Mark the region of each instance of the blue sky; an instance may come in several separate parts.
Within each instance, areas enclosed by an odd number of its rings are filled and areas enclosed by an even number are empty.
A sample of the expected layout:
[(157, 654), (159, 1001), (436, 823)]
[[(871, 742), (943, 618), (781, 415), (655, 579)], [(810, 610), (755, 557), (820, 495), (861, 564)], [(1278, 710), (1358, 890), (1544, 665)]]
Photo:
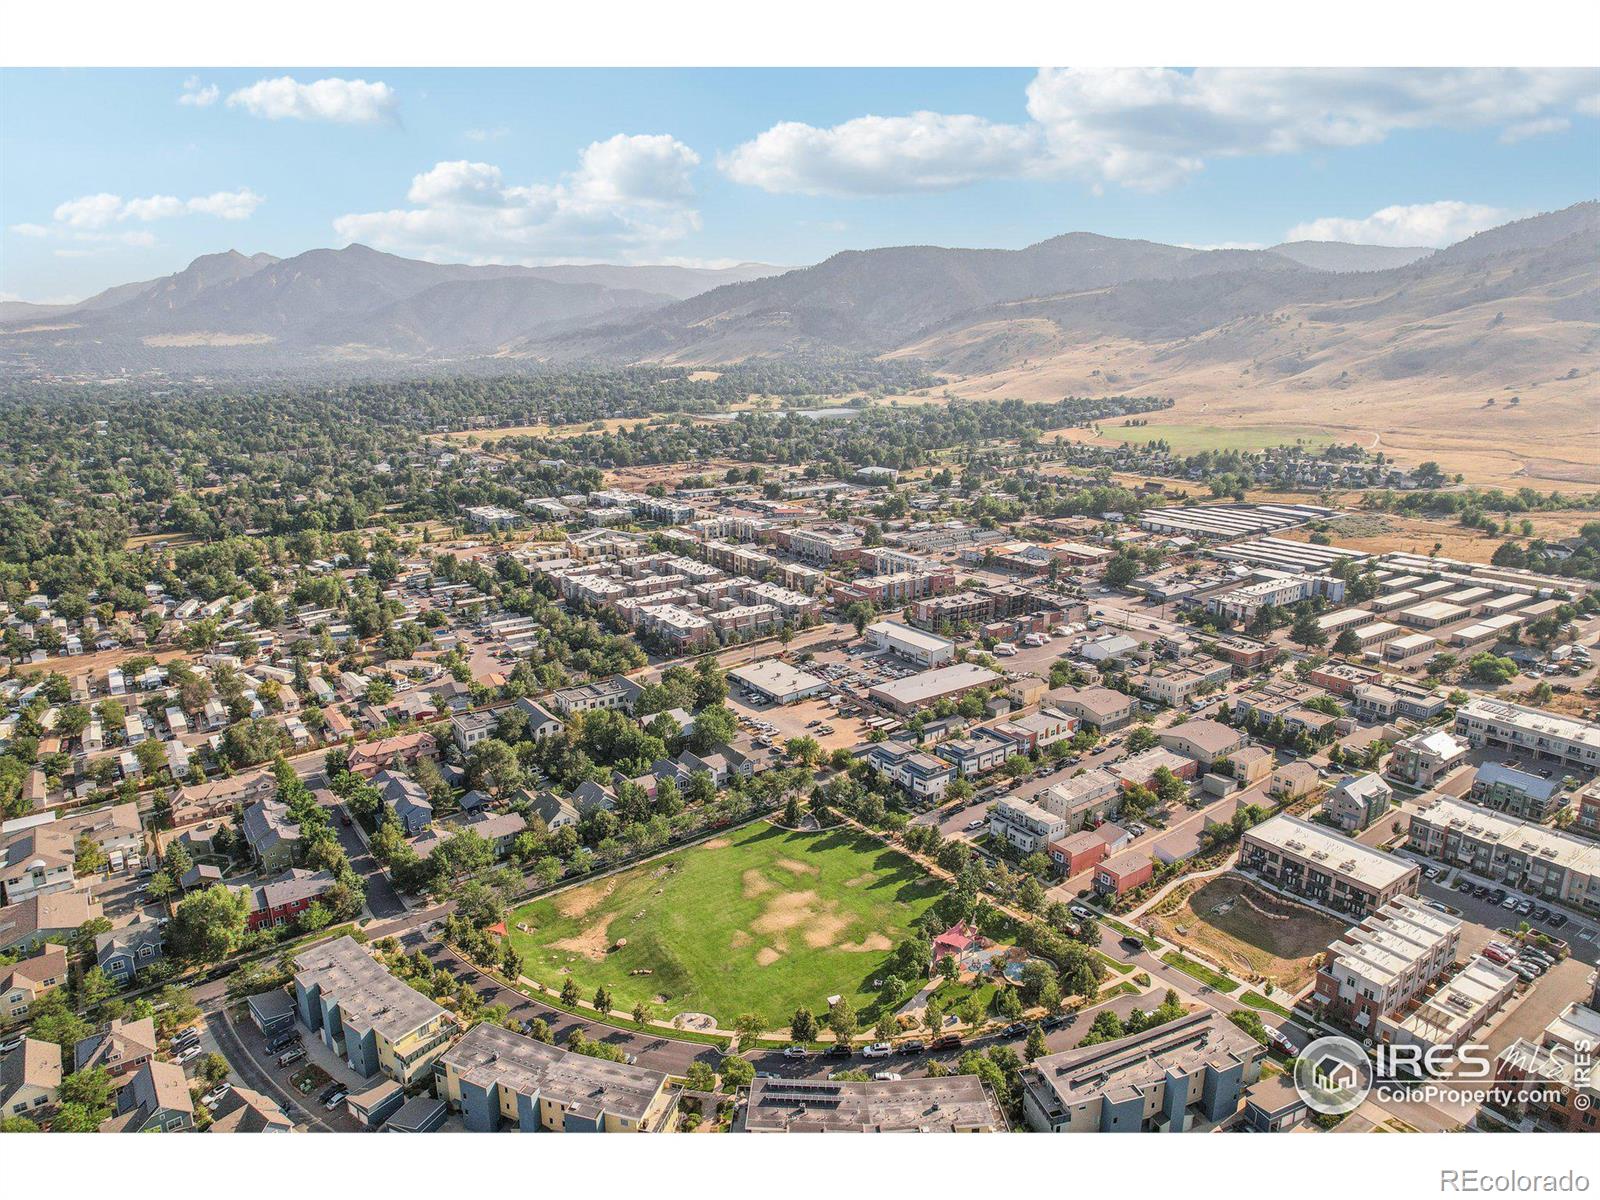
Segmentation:
[(284, 255), (358, 240), (399, 254), (467, 262), (815, 262), (837, 250), (912, 243), (1016, 248), (1071, 229), (1195, 245), (1270, 245), (1289, 236), (1438, 245), (1519, 215), (1562, 207), (1600, 193), (1600, 73), (1540, 71), (824, 70), (322, 70), (5, 70), (0, 84), (0, 296), (38, 300), (80, 298), (108, 285), (173, 272), (197, 255), (230, 248)]

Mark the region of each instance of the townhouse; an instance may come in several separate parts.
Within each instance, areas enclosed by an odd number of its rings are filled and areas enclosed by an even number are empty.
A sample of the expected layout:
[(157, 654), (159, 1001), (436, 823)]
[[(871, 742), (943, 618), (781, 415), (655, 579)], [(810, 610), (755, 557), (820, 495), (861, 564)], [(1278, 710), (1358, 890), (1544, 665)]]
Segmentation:
[(100, 1124), (99, 1132), (175, 1132), (193, 1128), (194, 1109), (187, 1078), (182, 1067), (176, 1064), (152, 1059), (142, 1064), (116, 1093), (114, 1114)]
[(1519, 752), (1539, 760), (1554, 761), (1592, 775), (1600, 772), (1600, 725), (1495, 699), (1475, 699), (1456, 710), (1455, 731), (1476, 748), (1488, 747)]
[(1510, 817), (1473, 803), (1441, 794), (1433, 794), (1432, 803), (1411, 817), (1407, 843), (1413, 851), (1542, 898), (1600, 913), (1600, 846), (1588, 838)]
[(0, 1116), (32, 1119), (36, 1122), (56, 1104), (63, 1075), (61, 1051), (56, 1044), (24, 1036), (17, 1048), (0, 1057)]
[(1011, 755), (1019, 752), (1019, 745), (993, 728), (980, 727), (967, 736), (942, 742), (935, 749), (935, 754), (955, 767), (961, 776), (970, 778), (998, 769)]
[(1047, 789), (1035, 801), (1052, 814), (1065, 820), (1069, 831), (1077, 831), (1096, 824), (1114, 814), (1120, 804), (1123, 784), (1119, 778), (1102, 768), (1092, 768)]
[(134, 979), (140, 970), (161, 958), (164, 953), (164, 928), (161, 922), (150, 918), (141, 913), (130, 924), (97, 935), (95, 939), (95, 955), (97, 964), (110, 980), (125, 986)]
[(907, 743), (890, 740), (872, 745), (866, 754), (867, 762), (890, 777), (913, 798), (937, 803), (942, 799), (949, 785), (956, 777), (956, 767)]
[(1322, 826), (1283, 813), (1244, 831), (1237, 869), (1282, 891), (1334, 911), (1360, 916), (1375, 910), (1402, 895), (1416, 895), (1421, 873), (1419, 866), (1365, 846)]
[(1404, 1008), (1455, 964), (1461, 941), (1461, 918), (1433, 909), (1411, 896), (1399, 896), (1347, 930), (1327, 951), (1315, 977), (1311, 1002), (1321, 1015), (1373, 1036), (1380, 1018)]
[(1245, 735), (1219, 722), (1207, 719), (1200, 719), (1185, 722), (1160, 733), (1157, 740), (1164, 748), (1186, 756), (1208, 766), (1245, 745)]
[(1376, 772), (1357, 776), (1347, 776), (1331, 789), (1323, 804), (1323, 812), (1335, 826), (1349, 834), (1357, 833), (1368, 828), (1389, 809), (1393, 801), (1393, 791)]
[(1024, 854), (1044, 849), (1048, 843), (1062, 839), (1068, 832), (1066, 820), (1031, 802), (1017, 797), (1006, 797), (996, 803), (989, 815), (989, 832), (991, 837), (1004, 840)]

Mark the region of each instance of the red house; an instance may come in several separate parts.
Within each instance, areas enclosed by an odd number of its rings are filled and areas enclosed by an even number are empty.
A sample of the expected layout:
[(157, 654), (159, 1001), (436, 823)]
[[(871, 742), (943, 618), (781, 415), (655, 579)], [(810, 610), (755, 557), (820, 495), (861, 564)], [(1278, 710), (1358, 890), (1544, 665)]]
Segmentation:
[(336, 882), (336, 877), (329, 871), (312, 871), (295, 868), (267, 884), (246, 890), (251, 905), (246, 924), (250, 930), (285, 925), (291, 922), (330, 890)]
[(1098, 865), (1092, 885), (1098, 894), (1121, 894), (1151, 880), (1156, 864), (1149, 856), (1140, 851), (1132, 851)]
[(1084, 830), (1057, 841), (1049, 843), (1047, 851), (1062, 877), (1070, 878), (1102, 861), (1108, 852), (1108, 846), (1105, 840), (1092, 830)]

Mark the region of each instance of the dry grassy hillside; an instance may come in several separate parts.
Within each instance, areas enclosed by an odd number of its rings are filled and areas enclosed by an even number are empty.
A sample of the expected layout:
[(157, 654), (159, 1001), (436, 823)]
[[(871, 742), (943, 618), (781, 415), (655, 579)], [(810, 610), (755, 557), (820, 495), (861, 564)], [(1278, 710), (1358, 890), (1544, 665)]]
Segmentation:
[(1312, 433), (1379, 449), (1404, 462), (1435, 460), (1480, 482), (1540, 488), (1600, 485), (1600, 386), (1596, 324), (1572, 316), (1592, 301), (1592, 271), (1565, 271), (1532, 294), (1510, 294), (1510, 267), (1481, 271), (1464, 298), (1455, 279), (1399, 279), (1387, 295), (1296, 303), (1217, 324), (1190, 336), (1153, 340), (1096, 336), (1070, 319), (1091, 305), (1092, 296), (1042, 313), (1038, 301), (992, 310), (980, 322), (942, 331), (895, 352), (926, 359), (952, 374), (951, 391), (964, 396), (1042, 399), (1112, 390), (1162, 393), (1177, 401), (1166, 422), (1281, 431), (1285, 438)]

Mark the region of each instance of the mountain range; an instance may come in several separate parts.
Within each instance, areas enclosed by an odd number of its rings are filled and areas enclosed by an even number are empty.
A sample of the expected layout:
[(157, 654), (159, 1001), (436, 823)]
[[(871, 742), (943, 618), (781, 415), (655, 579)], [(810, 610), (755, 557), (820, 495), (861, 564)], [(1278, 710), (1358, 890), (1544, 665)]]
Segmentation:
[(1600, 238), (1600, 203), (1590, 201), (1486, 231), (1442, 250), (1297, 241), (1265, 249), (1203, 249), (1072, 232), (1017, 250), (908, 246), (838, 253), (813, 266), (789, 270), (754, 263), (718, 270), (665, 266), (477, 266), (423, 262), (353, 245), (284, 258), (233, 251), (203, 256), (175, 275), (114, 287), (76, 305), (0, 304), (0, 366), (7, 374), (95, 377), (109, 373), (251, 371), (289, 374), (372, 368), (421, 370), (495, 360), (557, 363), (667, 361), (704, 366), (751, 357), (800, 354), (913, 355), (949, 376), (1014, 380), (1051, 362), (1050, 385), (1159, 387), (1221, 370), (1238, 386), (1345, 387), (1354, 382), (1447, 378), (1478, 389), (1496, 372), (1512, 387), (1522, 374), (1591, 369), (1600, 334), (1600, 289), (1594, 250)]

